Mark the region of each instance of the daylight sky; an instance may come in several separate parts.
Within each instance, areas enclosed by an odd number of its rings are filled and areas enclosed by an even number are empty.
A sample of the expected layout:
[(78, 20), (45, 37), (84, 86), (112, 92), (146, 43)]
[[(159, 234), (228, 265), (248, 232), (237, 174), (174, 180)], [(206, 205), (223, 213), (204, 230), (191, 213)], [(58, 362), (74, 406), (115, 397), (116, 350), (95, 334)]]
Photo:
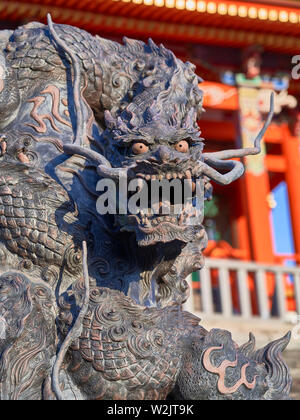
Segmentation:
[(276, 254), (293, 254), (294, 252), (293, 236), (292, 231), (290, 218), (290, 214), (286, 184), (285, 182), (281, 182), (273, 191), (274, 197), (277, 204), (275, 208), (271, 210), (271, 215), (273, 231), (274, 251), (275, 249)]

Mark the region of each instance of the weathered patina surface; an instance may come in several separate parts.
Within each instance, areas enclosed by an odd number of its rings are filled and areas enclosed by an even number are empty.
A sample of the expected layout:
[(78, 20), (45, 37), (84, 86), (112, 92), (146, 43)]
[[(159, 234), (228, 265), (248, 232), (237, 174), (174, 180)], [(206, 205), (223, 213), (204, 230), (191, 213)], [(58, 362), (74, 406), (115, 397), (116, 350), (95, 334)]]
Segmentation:
[[(212, 194), (210, 179), (226, 185), (243, 175), (243, 163), (228, 159), (259, 153), (260, 141), (271, 118), (272, 112), (252, 148), (205, 154), (197, 122), (202, 110), (202, 93), (198, 87), (199, 79), (192, 64), (182, 62), (163, 46), (126, 39), (123, 45), (91, 35), (77, 28), (53, 24), (49, 16), (48, 25), (31, 23), (12, 31), (1, 31), (0, 38), (0, 347), (0, 399), (229, 399), (288, 399), (291, 381), (288, 369), (280, 355), (288, 343), (289, 335), (256, 352), (253, 337), (241, 348), (235, 344), (229, 332), (218, 330), (207, 331), (200, 326), (198, 318), (181, 309), (189, 294), (186, 276), (204, 265), (202, 253), (207, 241), (203, 223), (203, 204)], [(97, 211), (97, 181), (106, 178), (114, 180), (117, 190), (123, 176), (130, 180), (188, 180), (193, 190), (198, 179), (202, 209), (193, 222), (195, 210), (192, 203), (179, 214), (152, 214), (145, 212), (101, 216)]]

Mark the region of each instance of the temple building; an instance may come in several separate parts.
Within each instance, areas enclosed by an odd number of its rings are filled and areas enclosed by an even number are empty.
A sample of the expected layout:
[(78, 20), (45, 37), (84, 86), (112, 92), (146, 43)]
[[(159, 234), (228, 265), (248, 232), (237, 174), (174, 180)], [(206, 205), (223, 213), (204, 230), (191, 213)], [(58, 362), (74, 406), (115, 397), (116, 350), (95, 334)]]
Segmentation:
[(150, 37), (173, 51), (180, 59), (194, 63), (203, 81), (200, 86), (204, 93), (204, 112), (199, 124), (205, 143), (205, 151), (215, 151), (250, 146), (266, 118), (270, 104), (270, 93), (275, 91), (275, 114), (264, 138), (262, 154), (244, 160), (246, 171), (242, 178), (226, 187), (214, 184), (214, 198), (206, 204), (205, 225), (210, 239), (206, 250), (207, 268), (200, 273), (195, 273), (192, 279), (196, 309), (207, 313), (238, 314), (245, 316), (258, 315), (263, 318), (274, 316), (284, 318), (288, 312), (300, 313), (300, 160), (300, 54), (300, 1), (286, 0), (52, 0), (2, 0), (0, 4), (0, 29), (11, 29), (33, 20), (46, 23), (46, 14), (50, 12), (54, 22), (74, 25), (95, 34), (121, 42), (123, 36), (145, 40)]

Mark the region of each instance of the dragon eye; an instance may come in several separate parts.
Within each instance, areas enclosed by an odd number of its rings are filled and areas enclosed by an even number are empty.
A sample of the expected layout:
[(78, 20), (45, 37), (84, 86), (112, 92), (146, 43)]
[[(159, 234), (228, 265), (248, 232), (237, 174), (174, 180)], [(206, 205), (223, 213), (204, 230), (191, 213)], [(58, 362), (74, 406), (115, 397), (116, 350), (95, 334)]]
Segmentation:
[(178, 152), (187, 153), (189, 150), (189, 143), (185, 140), (183, 140), (176, 143), (175, 148)]
[(148, 146), (143, 143), (135, 143), (132, 147), (132, 152), (137, 155), (138, 154), (142, 154), (148, 152), (149, 148)]

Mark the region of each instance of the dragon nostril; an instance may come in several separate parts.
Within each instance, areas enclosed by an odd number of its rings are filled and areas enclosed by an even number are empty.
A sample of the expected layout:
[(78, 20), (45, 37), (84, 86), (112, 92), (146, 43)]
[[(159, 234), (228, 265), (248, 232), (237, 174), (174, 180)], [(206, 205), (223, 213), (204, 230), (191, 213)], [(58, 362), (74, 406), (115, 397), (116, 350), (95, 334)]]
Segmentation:
[(163, 153), (161, 156), (161, 159), (163, 163), (167, 163), (169, 159), (169, 155), (167, 153)]
[(165, 147), (159, 147), (157, 153), (157, 155), (159, 159), (162, 163), (167, 163), (170, 159), (170, 154), (169, 150)]

